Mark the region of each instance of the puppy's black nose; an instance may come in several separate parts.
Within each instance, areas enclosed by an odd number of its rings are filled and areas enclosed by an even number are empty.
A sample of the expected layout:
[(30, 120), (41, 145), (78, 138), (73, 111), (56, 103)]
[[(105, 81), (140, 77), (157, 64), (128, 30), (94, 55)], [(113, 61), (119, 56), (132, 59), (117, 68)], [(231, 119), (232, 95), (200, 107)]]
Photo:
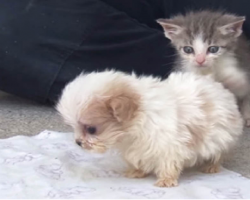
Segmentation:
[(80, 146), (81, 146), (82, 143), (80, 142), (82, 141), (76, 140), (76, 144)]

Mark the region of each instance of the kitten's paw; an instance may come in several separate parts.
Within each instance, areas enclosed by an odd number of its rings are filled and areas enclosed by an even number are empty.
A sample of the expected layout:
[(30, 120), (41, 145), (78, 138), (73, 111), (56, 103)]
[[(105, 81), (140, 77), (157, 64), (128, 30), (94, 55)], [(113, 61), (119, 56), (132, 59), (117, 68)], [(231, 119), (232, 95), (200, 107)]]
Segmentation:
[(205, 166), (201, 168), (201, 172), (206, 173), (211, 173), (209, 174), (214, 173), (218, 173), (220, 170), (220, 165), (208, 165), (210, 166)]
[(147, 176), (147, 174), (146, 174), (141, 170), (133, 169), (128, 170), (126, 173), (125, 171), (125, 176), (129, 178), (143, 178)]
[(167, 178), (165, 179), (158, 179), (156, 183), (155, 182), (155, 186), (160, 187), (174, 187), (178, 185), (178, 180), (176, 179), (171, 179)]
[(246, 127), (250, 127), (250, 118), (245, 118), (245, 125)]
[(246, 127), (250, 127), (250, 107), (248, 103), (246, 105), (246, 103), (242, 105), (241, 109), (241, 113), (244, 120), (245, 126)]

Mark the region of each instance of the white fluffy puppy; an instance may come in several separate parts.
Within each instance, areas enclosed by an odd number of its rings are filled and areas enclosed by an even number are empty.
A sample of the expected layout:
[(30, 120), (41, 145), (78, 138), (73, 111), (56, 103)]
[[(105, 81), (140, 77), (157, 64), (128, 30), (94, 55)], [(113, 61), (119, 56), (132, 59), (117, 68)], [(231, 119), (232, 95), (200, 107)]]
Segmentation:
[(152, 172), (157, 176), (156, 186), (167, 187), (176, 186), (180, 174), (184, 168), (199, 165), (205, 172), (212, 173), (218, 171), (222, 157), (235, 143), (242, 133), (243, 123), (234, 96), (219, 83), (214, 82), (211, 78), (188, 73), (173, 73), (164, 81), (151, 77), (138, 77), (114, 71), (106, 71), (98, 73), (82, 74), (66, 86), (57, 107), (66, 122), (74, 128), (76, 142), (85, 149), (100, 153), (111, 147), (115, 147), (119, 149), (130, 167), (126, 174), (128, 177), (141, 178)]

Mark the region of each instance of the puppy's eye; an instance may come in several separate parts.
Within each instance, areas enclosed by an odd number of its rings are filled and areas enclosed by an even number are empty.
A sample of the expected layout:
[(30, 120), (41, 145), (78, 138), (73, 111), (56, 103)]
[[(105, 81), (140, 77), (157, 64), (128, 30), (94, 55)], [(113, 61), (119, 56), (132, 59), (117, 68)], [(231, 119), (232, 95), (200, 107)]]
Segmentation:
[(189, 54), (194, 53), (194, 49), (190, 46), (185, 46), (184, 48), (183, 46), (183, 51), (187, 54)]
[(95, 134), (97, 130), (96, 127), (92, 126), (87, 126), (86, 124), (85, 128), (86, 132), (90, 134)]

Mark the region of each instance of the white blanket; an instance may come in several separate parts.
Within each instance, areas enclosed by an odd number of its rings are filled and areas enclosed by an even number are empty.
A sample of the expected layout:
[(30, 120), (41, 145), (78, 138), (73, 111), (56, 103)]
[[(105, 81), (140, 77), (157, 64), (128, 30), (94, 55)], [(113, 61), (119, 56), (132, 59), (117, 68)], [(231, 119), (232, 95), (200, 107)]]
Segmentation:
[(34, 137), (18, 136), (7, 139), (0, 140), (0, 198), (44, 198), (48, 199), (59, 198), (138, 198), (220, 198), (228, 198), (232, 199), (237, 198), (250, 198), (250, 180), (241, 176), (242, 175), (223, 169), (219, 174), (204, 174), (197, 172), (188, 172), (183, 174), (179, 181), (179, 186), (174, 188), (160, 188), (153, 186), (156, 179), (154, 176), (142, 179), (130, 179), (123, 177), (124, 164), (116, 153), (110, 152), (104, 155), (90, 154), (85, 152), (75, 144), (71, 133), (61, 133), (45, 131)]

